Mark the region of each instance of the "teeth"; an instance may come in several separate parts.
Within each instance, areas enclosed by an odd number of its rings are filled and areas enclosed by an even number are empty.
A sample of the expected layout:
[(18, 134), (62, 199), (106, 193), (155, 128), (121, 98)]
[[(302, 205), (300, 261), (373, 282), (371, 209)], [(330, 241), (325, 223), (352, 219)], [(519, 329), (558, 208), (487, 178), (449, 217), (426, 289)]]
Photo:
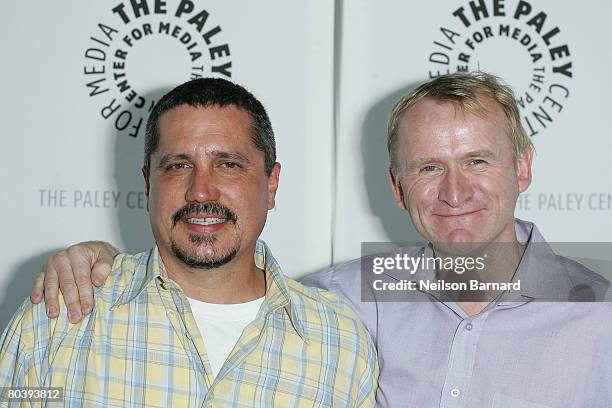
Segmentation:
[(187, 219), (187, 223), (193, 224), (204, 225), (212, 225), (224, 222), (227, 221), (223, 218), (215, 218), (209, 217), (211, 218), (189, 218)]

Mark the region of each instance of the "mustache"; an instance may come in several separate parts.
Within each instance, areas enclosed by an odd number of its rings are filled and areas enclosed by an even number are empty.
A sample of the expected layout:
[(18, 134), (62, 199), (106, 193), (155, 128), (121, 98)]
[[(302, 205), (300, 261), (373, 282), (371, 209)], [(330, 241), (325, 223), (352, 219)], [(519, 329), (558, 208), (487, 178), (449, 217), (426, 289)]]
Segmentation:
[(229, 221), (234, 223), (237, 221), (237, 217), (233, 211), (227, 207), (214, 201), (209, 201), (201, 203), (190, 203), (181, 208), (173, 215), (172, 220), (174, 225), (191, 214), (202, 213), (219, 214)]

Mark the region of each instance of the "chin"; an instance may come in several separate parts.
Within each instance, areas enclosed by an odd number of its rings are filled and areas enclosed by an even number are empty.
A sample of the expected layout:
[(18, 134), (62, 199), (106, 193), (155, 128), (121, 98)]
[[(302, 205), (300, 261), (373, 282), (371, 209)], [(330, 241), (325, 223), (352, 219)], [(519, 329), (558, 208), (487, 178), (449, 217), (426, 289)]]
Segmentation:
[(191, 247), (187, 248), (172, 244), (172, 251), (176, 257), (189, 267), (201, 269), (213, 269), (224, 265), (232, 261), (238, 252), (237, 248), (222, 249), (218, 248), (195, 248)]
[(430, 232), (422, 235), (427, 238), (430, 242), (443, 244), (452, 243), (465, 243), (474, 242), (478, 239), (478, 235), (475, 233), (473, 228), (457, 227), (453, 227), (446, 225), (441, 225), (436, 227), (435, 231), (428, 231)]
[(447, 234), (447, 238), (446, 243), (469, 243), (480, 242), (476, 234), (472, 231), (465, 229), (458, 229), (454, 230)]
[(451, 231), (450, 233), (437, 235), (438, 239), (432, 241), (434, 248), (449, 255), (466, 255), (472, 253), (482, 247), (484, 243), (482, 237), (469, 230), (461, 229)]

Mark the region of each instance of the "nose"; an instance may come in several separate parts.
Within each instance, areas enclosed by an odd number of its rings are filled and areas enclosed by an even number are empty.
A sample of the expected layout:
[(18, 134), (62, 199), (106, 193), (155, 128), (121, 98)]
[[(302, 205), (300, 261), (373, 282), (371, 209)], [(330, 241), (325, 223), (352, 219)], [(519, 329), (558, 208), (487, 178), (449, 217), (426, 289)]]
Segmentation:
[(185, 198), (187, 202), (195, 202), (218, 201), (220, 197), (220, 191), (218, 187), (218, 181), (215, 176), (214, 172), (203, 169), (196, 169), (191, 173), (188, 187), (185, 194)]
[(450, 168), (446, 173), (440, 183), (438, 193), (438, 199), (444, 202), (453, 208), (458, 208), (467, 202), (472, 198), (474, 192), (471, 180), (460, 170)]

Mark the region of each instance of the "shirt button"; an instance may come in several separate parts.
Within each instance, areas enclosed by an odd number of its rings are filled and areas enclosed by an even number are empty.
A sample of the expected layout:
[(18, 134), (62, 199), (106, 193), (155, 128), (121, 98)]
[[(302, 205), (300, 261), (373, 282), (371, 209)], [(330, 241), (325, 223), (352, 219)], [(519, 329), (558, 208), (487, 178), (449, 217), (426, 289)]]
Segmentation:
[(460, 389), (456, 388), (452, 388), (454, 389), (451, 389), (450, 393), (453, 398), (455, 398), (459, 397), (461, 393)]
[(168, 310), (167, 313), (168, 317), (172, 317), (170, 318), (174, 317), (174, 311), (170, 310)]
[(466, 328), (466, 330), (470, 331), (474, 328), (473, 327), (472, 323), (467, 323)]

